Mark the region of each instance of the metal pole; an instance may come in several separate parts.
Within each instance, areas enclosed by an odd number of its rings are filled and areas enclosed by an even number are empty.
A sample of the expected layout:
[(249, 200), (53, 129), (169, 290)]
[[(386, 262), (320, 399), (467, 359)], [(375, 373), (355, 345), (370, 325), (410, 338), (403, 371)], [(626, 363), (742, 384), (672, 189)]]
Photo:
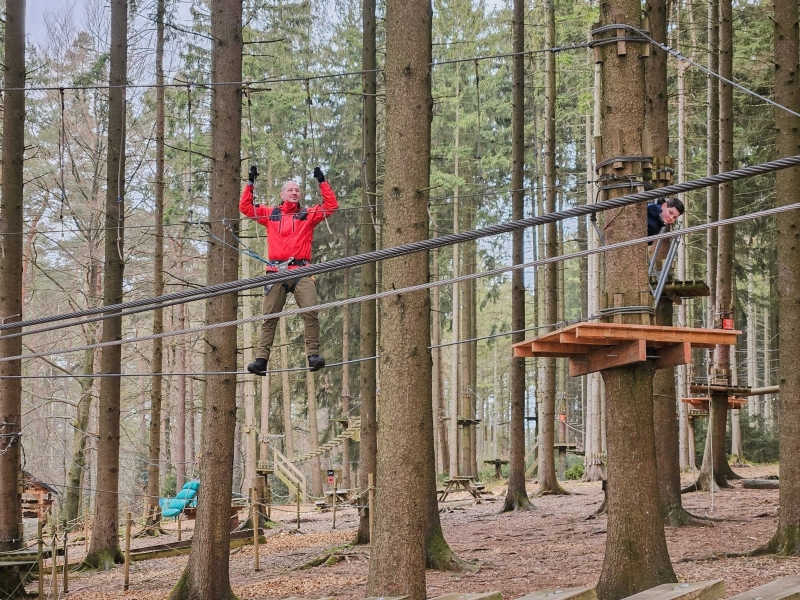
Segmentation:
[(130, 553), (131, 532), (132, 520), (132, 515), (129, 510), (126, 514), (125, 548), (124, 563), (124, 584), (123, 588), (125, 592), (129, 590)]
[(38, 554), (37, 558), (38, 568), (38, 596), (39, 600), (44, 600), (43, 559), (44, 546), (42, 521), (39, 519), (37, 529), (37, 535), (38, 537), (37, 542)]
[(333, 516), (332, 529), (336, 529), (336, 518), (337, 496), (337, 489), (335, 480), (334, 479), (333, 496), (332, 504), (333, 506)]

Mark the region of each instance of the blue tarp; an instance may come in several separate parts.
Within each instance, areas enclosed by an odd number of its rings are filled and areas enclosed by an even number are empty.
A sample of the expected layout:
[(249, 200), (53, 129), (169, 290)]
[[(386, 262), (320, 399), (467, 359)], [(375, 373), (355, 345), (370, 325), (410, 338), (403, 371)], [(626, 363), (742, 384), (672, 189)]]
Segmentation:
[(173, 517), (177, 517), (188, 506), (196, 506), (197, 500), (196, 496), (199, 489), (200, 482), (197, 479), (186, 483), (175, 498), (160, 498), (159, 505), (161, 509), (162, 517), (166, 518)]

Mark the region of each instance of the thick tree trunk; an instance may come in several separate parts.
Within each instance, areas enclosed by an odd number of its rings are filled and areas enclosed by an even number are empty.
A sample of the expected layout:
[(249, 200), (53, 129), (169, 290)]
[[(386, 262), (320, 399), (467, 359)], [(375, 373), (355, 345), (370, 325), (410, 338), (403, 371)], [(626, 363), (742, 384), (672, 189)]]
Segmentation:
[[(159, 0), (157, 4), (156, 29), (156, 121), (155, 125), (156, 167), (154, 186), (154, 199), (155, 203), (154, 226), (153, 294), (160, 297), (164, 292), (164, 196), (165, 180), (164, 163), (165, 99), (163, 63), (164, 55), (164, 27), (165, 11), (164, 0)], [(147, 509), (146, 525), (151, 527), (160, 520), (159, 511), (160, 449), (162, 399), (163, 339), (158, 338), (153, 340), (152, 352), (150, 402), (149, 458), (148, 466)], [(163, 308), (156, 308), (153, 312), (153, 334), (158, 335), (164, 332)], [(177, 486), (182, 486), (184, 482), (178, 482)]]
[[(350, 313), (349, 306), (343, 307), (342, 320), (342, 368), (342, 418), (349, 419), (350, 389), (350, 366), (348, 362), (350, 358)], [(351, 483), (350, 448), (350, 440), (346, 439), (342, 446), (342, 466), (341, 477), (342, 487), (349, 490)], [(345, 297), (349, 297), (350, 278), (349, 280), (349, 268), (343, 272), (343, 287)], [(350, 255), (349, 238), (349, 230), (345, 224), (345, 240), (344, 244), (345, 256)]]
[[(524, 61), (524, 0), (514, 0), (513, 11), (513, 49), (515, 53), (513, 67), (512, 108), (512, 219), (522, 219), (524, 214)], [(511, 450), (510, 454), (508, 488), (503, 508), (503, 512), (531, 508), (525, 485), (525, 377), (525, 358), (512, 358), (510, 373), (511, 401)], [(512, 343), (524, 341), (525, 315), (525, 297), (524, 274), (520, 268), (512, 272), (511, 324), (512, 334)], [(520, 230), (512, 233), (512, 264), (524, 263), (524, 232)], [(496, 452), (492, 459), (499, 458)]]
[[(695, 517), (686, 511), (682, 506), (681, 493), (680, 471), (678, 455), (678, 422), (676, 416), (676, 394), (674, 369), (660, 369), (655, 372), (653, 384), (653, 410), (655, 429), (658, 433), (655, 438), (659, 494), (665, 526), (675, 527), (689, 525), (705, 525), (711, 523)], [(663, 297), (657, 309), (657, 325), (672, 326), (673, 308), (672, 302)]]
[[(374, 207), (377, 201), (376, 188), (377, 177), (376, 162), (377, 127), (376, 38), (376, 0), (363, 0), (362, 5), (363, 32), (362, 37), (363, 146), (362, 150), (363, 170), (361, 205), (361, 253), (370, 252), (376, 249), (376, 217)], [(359, 369), (360, 408), (359, 487), (362, 491), (367, 490), (369, 475), (375, 475), (377, 455), (376, 390), (376, 361), (362, 362)], [(377, 352), (376, 335), (376, 300), (360, 303), (360, 356), (365, 357), (375, 356)], [(367, 263), (361, 267), (361, 296), (376, 293), (376, 263)], [(360, 513), (359, 527), (356, 536), (356, 543), (370, 543), (369, 510), (365, 507)]]
[[(4, 67), (4, 84), (7, 88), (3, 101), (2, 196), (0, 211), (0, 228), (3, 242), (0, 263), (0, 322), (8, 323), (22, 320), (23, 242), (21, 232), (23, 228), (23, 192), (24, 188), (23, 167), (25, 140), (25, 18), (26, 4), (24, 0), (7, 0), (5, 14)], [(18, 487), (20, 477), (22, 413), (21, 406), (22, 380), (18, 377), (21, 373), (21, 360), (0, 363), (0, 377), (0, 432), (3, 436), (0, 445), (0, 552), (22, 547), (21, 497)], [(4, 357), (20, 355), (22, 350), (22, 337), (0, 340), (0, 352)], [(4, 333), (17, 333), (16, 328)]]
[[(88, 423), (93, 395), (94, 377), (85, 377), (80, 379), (81, 395), (73, 424), (73, 442), (72, 461), (68, 472), (64, 506), (66, 520), (73, 521), (81, 515), (80, 509), (82, 494), (82, 486), (83, 472), (86, 467), (86, 444)], [(84, 375), (93, 375), (94, 350), (85, 350), (83, 370)]]
[[(653, 414), (653, 365), (650, 361), (602, 371), (606, 392), (608, 464), (607, 495), (608, 522), (605, 557), (597, 588), (599, 600), (618, 600), (657, 585), (677, 581), (668, 556), (659, 497)], [(602, 98), (603, 115), (602, 159), (607, 160), (619, 156), (641, 156), (645, 108), (645, 79), (640, 44), (627, 42), (625, 52), (615, 44), (605, 46), (602, 74)], [(606, 256), (606, 291), (610, 298), (621, 294), (623, 306), (641, 305), (642, 293), (647, 291), (647, 261), (644, 249), (640, 246), (609, 252)], [(605, 226), (607, 244), (611, 244), (645, 235), (646, 207), (640, 204), (617, 211)], [(613, 0), (601, 6), (601, 26), (623, 21), (638, 27), (640, 18), (640, 3), (636, 0)], [(637, 167), (633, 162), (623, 161), (623, 168), (612, 170), (615, 177), (628, 178), (635, 175)], [(609, 198), (620, 196), (627, 191), (613, 188), (606, 193)]]
[[(779, 379), (780, 391), (778, 401), (780, 419), (779, 440), (781, 462), (780, 469), (779, 513), (777, 530), (768, 546), (770, 551), (785, 555), (800, 555), (800, 465), (795, 456), (800, 443), (800, 373), (795, 358), (800, 355), (800, 216), (794, 211), (776, 216), (779, 278), (777, 278), (779, 323)], [(795, 111), (800, 111), (800, 88), (797, 83), (800, 66), (798, 62), (798, 3), (794, 0), (774, 0), (775, 84), (775, 101)], [(800, 153), (800, 120), (777, 108), (775, 118), (777, 133), (777, 155), (781, 157)], [(779, 171), (776, 175), (776, 203), (782, 206), (796, 201), (797, 191), (800, 187), (800, 168)]]
[[(554, 444), (555, 434), (556, 358), (544, 358), (543, 392), (539, 412), (539, 488), (536, 494), (565, 494), (556, 477)], [(555, 163), (556, 141), (555, 116), (556, 98), (556, 74), (555, 53), (547, 52), (545, 58), (545, 113), (544, 117), (545, 139), (544, 161), (545, 181), (545, 213), (551, 213), (556, 211), (556, 167)], [(550, 325), (550, 331), (558, 320), (558, 265), (554, 261), (545, 265), (545, 324)], [(546, 13), (545, 48), (555, 47), (555, 10), (553, 0), (546, 0), (545, 5)], [(545, 258), (555, 257), (558, 253), (557, 225), (549, 222), (545, 227)]]
[[(707, 83), (707, 175), (713, 175), (719, 173), (719, 80), (714, 76), (708, 75)], [(716, 280), (717, 256), (717, 229), (713, 228), (707, 230), (706, 257), (706, 281), (711, 290), (711, 294), (708, 300), (706, 320), (707, 326), (712, 326), (714, 322), (714, 313), (717, 305), (715, 284)], [(707, 66), (710, 73), (717, 73), (719, 68), (719, 0), (708, 0), (708, 23)], [(714, 222), (718, 219), (719, 190), (718, 186), (709, 186), (706, 190), (706, 214), (707, 222)]]
[[(429, 296), (426, 291), (388, 298), (382, 302), (381, 368), (392, 375), (382, 381), (382, 402), (378, 425), (378, 454), (372, 548), (367, 585), (367, 596), (409, 595), (412, 600), (426, 599), (425, 573), (426, 563), (441, 567), (452, 563), (452, 554), (443, 537), (438, 515), (433, 449), (433, 421), (431, 405), (430, 318)], [(386, 7), (386, 146), (384, 204), (387, 248), (428, 237), (427, 209), (429, 182), (430, 124), (432, 112), (431, 81), (431, 6), (429, 0), (410, 0), (405, 2), (389, 2)], [(384, 262), (382, 288), (390, 289), (428, 282), (428, 257), (424, 253)]]
[[(103, 298), (104, 305), (120, 304), (123, 299), (124, 249), (125, 147), (126, 121), (124, 87), (127, 75), (127, 0), (111, 0), (111, 29), (109, 109), (105, 241), (104, 285)], [(114, 345), (102, 348), (101, 359), (101, 373), (105, 375), (100, 382), (98, 441), (98, 456), (94, 529), (86, 562), (97, 568), (108, 568), (116, 562), (123, 562), (118, 540), (120, 411), (120, 378), (107, 376), (121, 372), (121, 345)], [(101, 342), (111, 342), (122, 338), (122, 319), (117, 316), (103, 320)]]
[[(230, 587), (229, 570), (230, 502), (232, 489), (233, 451), (236, 420), (236, 375), (207, 375), (205, 402), (203, 413), (202, 459), (197, 517), (191, 552), (186, 569), (170, 595), (172, 600), (229, 600), (233, 595)], [(222, 244), (211, 238), (208, 245), (207, 282), (211, 286), (238, 278), (238, 255), (223, 224), (223, 220), (233, 224), (234, 232), (238, 231), (238, 218), (236, 202), (240, 185), (241, 89), (238, 85), (214, 85), (211, 94), (211, 150), (212, 162), (209, 211), (211, 234), (229, 243)], [(237, 82), (242, 78), (242, 0), (211, 0), (212, 82)], [(205, 371), (235, 372), (237, 368), (237, 339), (235, 326), (207, 330), (205, 349)], [(237, 293), (206, 300), (206, 322), (215, 323), (235, 320), (237, 316)]]

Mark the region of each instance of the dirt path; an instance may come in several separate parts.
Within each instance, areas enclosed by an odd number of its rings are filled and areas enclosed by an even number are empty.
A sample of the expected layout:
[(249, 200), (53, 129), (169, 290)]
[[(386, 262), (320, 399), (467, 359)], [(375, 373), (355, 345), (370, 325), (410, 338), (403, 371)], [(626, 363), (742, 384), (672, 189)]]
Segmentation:
[[(600, 505), (603, 496), (598, 483), (566, 482), (570, 497), (543, 497), (535, 500), (536, 510), (522, 513), (499, 514), (500, 501), (476, 504), (457, 495), (446, 505), (441, 519), (447, 539), (458, 555), (481, 565), (476, 574), (427, 573), (428, 597), (454, 592), (502, 591), (505, 598), (515, 598), (537, 589), (595, 584), (602, 566), (606, 525), (605, 517), (586, 520)], [(295, 569), (333, 548), (350, 542), (358, 520), (354, 508), (337, 512), (337, 530), (331, 530), (332, 513), (317, 513), (310, 507), (303, 507), (300, 533), (296, 532), (294, 509), (273, 510), (273, 515), (282, 525), (267, 532), (267, 543), (261, 546), (261, 573), (253, 572), (253, 546), (232, 551), (230, 566), (233, 589), (241, 598), (249, 600), (303, 596), (310, 599), (333, 595), (345, 599), (364, 598), (369, 549), (358, 547), (341, 550), (338, 564), (302, 570)], [(723, 554), (748, 551), (769, 540), (777, 524), (778, 490), (744, 490), (738, 482), (733, 489), (714, 494), (713, 507), (710, 493), (697, 493), (684, 496), (684, 504), (692, 513), (724, 519), (711, 528), (667, 528), (666, 535), (675, 570), (681, 582), (724, 578), (729, 596), (781, 576), (800, 573), (800, 558), (725, 558)], [(155, 600), (165, 598), (186, 564), (185, 556), (136, 562), (131, 573), (131, 590), (122, 593), (122, 567), (109, 572), (80, 574), (71, 579), (69, 594), (61, 597), (73, 599), (117, 599)], [(777, 473), (777, 466), (741, 468), (744, 477), (757, 477)], [(149, 545), (153, 540), (136, 540), (136, 545)], [(170, 537), (160, 537), (154, 543), (167, 543)]]

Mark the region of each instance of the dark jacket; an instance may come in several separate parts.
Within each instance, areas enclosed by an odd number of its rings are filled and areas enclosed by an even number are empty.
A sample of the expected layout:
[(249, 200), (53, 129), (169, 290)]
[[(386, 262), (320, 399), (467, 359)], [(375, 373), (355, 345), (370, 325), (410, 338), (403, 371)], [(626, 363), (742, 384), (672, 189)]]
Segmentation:
[(662, 205), (660, 202), (655, 204), (648, 204), (647, 211), (648, 236), (659, 234), (664, 224), (661, 217)]

